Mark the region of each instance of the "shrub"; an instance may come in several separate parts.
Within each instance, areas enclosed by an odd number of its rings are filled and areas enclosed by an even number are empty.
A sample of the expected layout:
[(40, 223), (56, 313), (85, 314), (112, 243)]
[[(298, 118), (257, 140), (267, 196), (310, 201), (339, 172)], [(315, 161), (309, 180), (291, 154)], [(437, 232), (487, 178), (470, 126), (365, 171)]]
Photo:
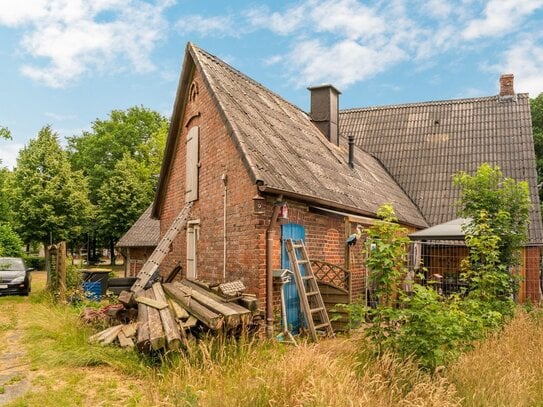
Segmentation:
[(25, 262), (27, 266), (32, 268), (35, 270), (45, 270), (45, 257), (36, 256), (32, 255), (25, 255), (24, 258)]
[(22, 249), (23, 243), (17, 233), (13, 231), (11, 227), (7, 224), (0, 224), (0, 256), (11, 257), (20, 257), (22, 254)]
[(397, 288), (401, 280), (407, 272), (406, 261), (407, 246), (409, 241), (407, 237), (407, 230), (399, 225), (396, 218), (393, 207), (389, 204), (384, 204), (377, 210), (377, 215), (381, 220), (376, 221), (374, 225), (365, 230), (367, 237), (364, 251), (367, 257), (366, 264), (369, 274), (370, 280), (374, 287), (378, 300), (380, 306), (391, 306), (395, 300)]

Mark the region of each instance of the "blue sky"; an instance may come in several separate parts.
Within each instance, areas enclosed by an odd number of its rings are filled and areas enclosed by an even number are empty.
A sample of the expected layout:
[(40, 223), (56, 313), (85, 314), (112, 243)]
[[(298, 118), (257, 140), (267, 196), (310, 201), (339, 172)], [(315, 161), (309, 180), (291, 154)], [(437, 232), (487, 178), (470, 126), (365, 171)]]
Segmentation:
[(543, 0), (435, 0), (419, 1), (397, 0), (386, 1), (326, 0), (275, 1), (135, 0), (0, 0), (0, 126), (6, 126), (12, 131), (13, 141), (0, 140), (0, 158), (6, 166), (13, 167), (18, 151), (47, 123), (62, 137), (81, 134), (97, 118), (106, 118), (110, 110), (142, 105), (170, 116), (186, 42), (190, 41), (216, 55), (288, 100), (308, 111), (308, 86), (331, 82), (342, 91), (339, 107), (344, 108), (493, 95), (498, 92), (498, 78), (501, 73), (515, 73), (515, 90), (536, 96), (543, 91)]

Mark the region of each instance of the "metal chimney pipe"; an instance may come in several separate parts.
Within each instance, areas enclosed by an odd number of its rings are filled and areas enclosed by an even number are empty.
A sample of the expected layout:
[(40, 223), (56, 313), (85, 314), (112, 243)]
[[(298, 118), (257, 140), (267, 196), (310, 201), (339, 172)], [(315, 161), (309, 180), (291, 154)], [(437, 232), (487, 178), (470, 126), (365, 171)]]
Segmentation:
[(348, 155), (349, 153), (348, 159), (348, 163), (350, 168), (353, 169), (354, 167), (354, 141), (355, 137), (353, 135), (349, 135), (348, 138)]

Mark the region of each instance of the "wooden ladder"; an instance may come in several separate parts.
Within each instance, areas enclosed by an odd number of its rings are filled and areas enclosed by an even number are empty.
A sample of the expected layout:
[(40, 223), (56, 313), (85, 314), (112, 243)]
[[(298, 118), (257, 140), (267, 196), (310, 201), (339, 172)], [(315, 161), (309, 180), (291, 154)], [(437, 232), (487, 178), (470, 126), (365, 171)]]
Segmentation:
[(193, 202), (189, 202), (183, 208), (173, 222), (153, 252), (149, 257), (138, 274), (137, 279), (131, 287), (131, 291), (136, 292), (149, 288), (158, 271), (158, 267), (170, 251), (170, 247), (173, 241), (186, 224), (193, 204)]
[[(312, 270), (305, 246), (302, 240), (294, 241), (291, 239), (286, 239), (286, 246), (292, 268), (293, 268), (298, 294), (299, 294), (301, 307), (307, 323), (312, 340), (317, 341), (318, 337), (317, 332), (322, 331), (328, 336), (333, 336), (333, 331), (316, 279)], [(301, 265), (304, 269), (306, 274), (302, 275)]]

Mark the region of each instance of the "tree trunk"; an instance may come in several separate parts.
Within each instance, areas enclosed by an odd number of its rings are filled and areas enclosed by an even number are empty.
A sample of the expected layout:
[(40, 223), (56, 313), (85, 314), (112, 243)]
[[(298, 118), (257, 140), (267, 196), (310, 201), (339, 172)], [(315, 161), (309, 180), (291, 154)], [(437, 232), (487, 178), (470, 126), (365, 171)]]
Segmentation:
[(96, 251), (97, 241), (95, 233), (93, 233), (92, 244), (92, 260), (95, 261), (97, 260), (97, 255)]
[(51, 278), (50, 259), (49, 246), (47, 242), (43, 242), (44, 247), (45, 265), (45, 269), (47, 273), (47, 276), (46, 287), (49, 288), (51, 283)]
[(110, 257), (111, 261), (110, 262), (111, 266), (115, 266), (115, 241), (112, 237), (110, 240)]

